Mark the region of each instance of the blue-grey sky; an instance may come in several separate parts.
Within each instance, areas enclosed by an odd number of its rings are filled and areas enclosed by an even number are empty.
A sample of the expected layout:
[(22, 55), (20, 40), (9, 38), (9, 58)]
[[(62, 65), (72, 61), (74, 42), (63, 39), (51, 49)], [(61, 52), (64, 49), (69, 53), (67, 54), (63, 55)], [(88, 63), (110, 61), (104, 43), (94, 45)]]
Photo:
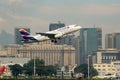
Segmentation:
[(120, 32), (120, 0), (0, 0), (0, 33), (2, 29), (6, 30), (8, 32), (13, 34), (14, 28), (20, 26), (29, 26), (31, 27), (31, 31), (32, 33), (39, 32), (43, 32), (48, 30), (49, 23), (55, 23), (59, 21), (60, 21), (66, 24), (66, 25), (73, 24), (77, 24), (83, 27), (93, 27), (94, 23), (96, 27), (102, 27), (104, 33)]

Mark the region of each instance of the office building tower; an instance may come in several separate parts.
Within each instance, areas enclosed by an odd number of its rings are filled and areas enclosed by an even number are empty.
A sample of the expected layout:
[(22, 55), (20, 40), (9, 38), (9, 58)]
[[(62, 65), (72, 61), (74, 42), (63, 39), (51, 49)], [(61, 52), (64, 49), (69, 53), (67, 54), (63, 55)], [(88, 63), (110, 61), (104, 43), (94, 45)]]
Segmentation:
[(82, 64), (87, 62), (88, 55), (93, 54), (91, 53), (97, 50), (102, 48), (102, 32), (101, 28), (83, 28), (81, 29), (80, 30), (79, 45), (79, 51), (80, 49), (79, 53), (80, 55), (79, 56), (80, 60), (79, 58), (80, 62), (80, 63), (77, 64)]
[(80, 63), (80, 51), (79, 46), (80, 46), (79, 42), (80, 40), (80, 36), (76, 36), (73, 40), (72, 45), (73, 43), (73, 47), (75, 47), (75, 54), (76, 52), (75, 57), (75, 62), (78, 66)]
[[(14, 32), (15, 36), (15, 44), (22, 44), (21, 40), (23, 40), (23, 39), (19, 31), (21, 28), (21, 27), (16, 28), (14, 29), (15, 33)], [(25, 27), (21, 29), (24, 29), (29, 32), (30, 32), (30, 28), (28, 28)]]
[(57, 23), (51, 23), (49, 26), (49, 31), (50, 31), (60, 28), (65, 27), (65, 24), (60, 22), (60, 21)]
[(105, 39), (105, 48), (113, 48), (120, 49), (120, 44), (119, 46), (120, 42), (120, 33), (114, 33), (110, 34), (106, 34)]
[(120, 51), (119, 51), (115, 49), (103, 49), (93, 52), (92, 56), (91, 54), (92, 59), (93, 60), (91, 60), (93, 64), (100, 63), (98, 64), (105, 63), (111, 63), (111, 61), (120, 61)]

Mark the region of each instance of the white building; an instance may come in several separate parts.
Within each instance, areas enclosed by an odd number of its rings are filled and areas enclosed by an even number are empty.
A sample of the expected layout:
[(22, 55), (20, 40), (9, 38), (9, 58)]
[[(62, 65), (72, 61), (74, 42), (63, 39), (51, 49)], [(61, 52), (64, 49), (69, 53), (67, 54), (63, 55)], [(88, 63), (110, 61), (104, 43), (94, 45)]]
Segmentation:
[(100, 76), (113, 75), (120, 76), (120, 61), (114, 61), (110, 63), (103, 63), (93, 64), (93, 66), (98, 72), (99, 77)]

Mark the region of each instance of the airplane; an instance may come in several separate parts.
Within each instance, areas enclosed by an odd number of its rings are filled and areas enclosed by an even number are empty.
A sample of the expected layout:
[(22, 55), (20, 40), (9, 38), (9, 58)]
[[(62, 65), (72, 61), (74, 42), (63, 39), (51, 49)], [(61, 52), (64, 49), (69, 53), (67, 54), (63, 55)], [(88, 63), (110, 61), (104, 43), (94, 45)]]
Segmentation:
[(0, 67), (0, 75), (3, 74), (4, 70), (5, 72), (6, 67), (4, 65)]
[(24, 40), (20, 40), (24, 43), (28, 43), (39, 42), (49, 40), (51, 40), (51, 42), (55, 42), (56, 44), (57, 40), (58, 40), (67, 36), (67, 34), (69, 34), (77, 31), (81, 29), (79, 28), (83, 28), (80, 26), (74, 25), (70, 25), (68, 26), (67, 26), (53, 30), (54, 31), (50, 31), (43, 33), (36, 33), (36, 35), (31, 35), (30, 33), (23, 29), (20, 29), (19, 32), (23, 35), (21, 36), (25, 39)]

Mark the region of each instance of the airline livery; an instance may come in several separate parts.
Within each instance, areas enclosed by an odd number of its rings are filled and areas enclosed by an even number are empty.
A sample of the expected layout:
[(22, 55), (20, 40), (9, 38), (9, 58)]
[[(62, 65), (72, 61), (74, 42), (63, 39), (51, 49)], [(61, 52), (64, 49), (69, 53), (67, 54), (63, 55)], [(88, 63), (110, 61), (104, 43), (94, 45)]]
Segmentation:
[(49, 40), (51, 40), (51, 41), (56, 43), (58, 38), (59, 39), (60, 39), (67, 36), (67, 34), (69, 34), (77, 31), (80, 30), (81, 26), (73, 25), (68, 25), (70, 26), (66, 26), (61, 28), (55, 29), (57, 30), (50, 31), (43, 33), (36, 33), (36, 35), (31, 35), (30, 33), (23, 29), (20, 29), (19, 32), (23, 35), (21, 36), (25, 39), (23, 40), (21, 40), (25, 43), (29, 43), (38, 42)]

